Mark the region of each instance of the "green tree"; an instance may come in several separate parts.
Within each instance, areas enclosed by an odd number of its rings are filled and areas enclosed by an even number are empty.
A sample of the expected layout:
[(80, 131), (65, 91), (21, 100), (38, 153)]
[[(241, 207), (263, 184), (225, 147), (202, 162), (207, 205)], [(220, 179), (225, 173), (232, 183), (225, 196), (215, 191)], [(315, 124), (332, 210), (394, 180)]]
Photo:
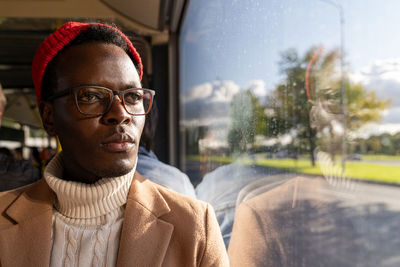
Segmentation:
[(391, 101), (389, 100), (384, 100), (379, 98), (374, 91), (368, 90), (370, 91), (365, 90), (360, 84), (350, 84), (348, 81), (346, 84), (346, 92), (347, 108), (346, 117), (348, 128), (351, 130), (357, 130), (362, 126), (369, 122), (375, 122), (381, 120), (382, 116), (382, 111), (387, 108)]
[(305, 81), (305, 72), (307, 67), (307, 63), (312, 57), (311, 52), (307, 53), (305, 58), (300, 58), (296, 50), (290, 49), (282, 54), (279, 64), (281, 73), (285, 78), (275, 89), (272, 96), (267, 101), (267, 108), (274, 110), (273, 115), (268, 117), (268, 129), (266, 133), (269, 136), (279, 136), (294, 131), (299, 144), (302, 143), (305, 138), (308, 142), (308, 150), (310, 153), (313, 166), (315, 162), (313, 152), (316, 145), (315, 139), (316, 137), (316, 131), (311, 126), (310, 118), (309, 114), (312, 104), (309, 100), (306, 90)]

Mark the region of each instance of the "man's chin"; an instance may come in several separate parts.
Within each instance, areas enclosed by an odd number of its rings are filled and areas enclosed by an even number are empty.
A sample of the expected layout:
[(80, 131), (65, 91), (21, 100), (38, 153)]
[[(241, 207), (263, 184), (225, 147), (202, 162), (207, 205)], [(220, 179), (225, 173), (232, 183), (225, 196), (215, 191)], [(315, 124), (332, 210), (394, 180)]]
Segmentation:
[(108, 168), (100, 169), (100, 168), (95, 171), (97, 175), (98, 176), (104, 178), (110, 178), (122, 176), (127, 174), (133, 170), (134, 166), (133, 164), (117, 164)]

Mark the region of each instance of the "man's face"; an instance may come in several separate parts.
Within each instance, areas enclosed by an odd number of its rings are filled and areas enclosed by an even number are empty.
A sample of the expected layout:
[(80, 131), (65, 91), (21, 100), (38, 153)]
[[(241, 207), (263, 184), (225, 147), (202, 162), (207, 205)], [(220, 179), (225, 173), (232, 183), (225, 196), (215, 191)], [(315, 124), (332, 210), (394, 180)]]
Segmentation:
[[(93, 182), (101, 178), (119, 176), (127, 173), (132, 170), (136, 162), (140, 137), (145, 121), (145, 116), (133, 116), (126, 112), (122, 104), (118, 102), (119, 98), (115, 96), (110, 110), (102, 116), (92, 117), (81, 114), (76, 108), (72, 94), (53, 100), (50, 115), (42, 112), (43, 119), (51, 122), (50, 127), (59, 138), (63, 149), (63, 157), (65, 172), (65, 179), (76, 180), (84, 182)], [(55, 91), (57, 92), (67, 88), (83, 85), (94, 85), (106, 87), (113, 90), (118, 91), (134, 87), (141, 87), (139, 76), (131, 59), (122, 49), (112, 44), (88, 43), (69, 48), (61, 54), (56, 64), (57, 80), (58, 87)]]

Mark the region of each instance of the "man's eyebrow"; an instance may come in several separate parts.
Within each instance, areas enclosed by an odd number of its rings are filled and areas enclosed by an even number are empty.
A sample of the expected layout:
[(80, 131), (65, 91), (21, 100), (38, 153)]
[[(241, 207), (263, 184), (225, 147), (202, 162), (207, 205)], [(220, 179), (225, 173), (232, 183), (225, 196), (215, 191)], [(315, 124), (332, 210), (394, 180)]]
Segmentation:
[(133, 84), (129, 84), (125, 86), (124, 85), (124, 89), (137, 88), (141, 88), (140, 83), (139, 85), (137, 84), (131, 83)]

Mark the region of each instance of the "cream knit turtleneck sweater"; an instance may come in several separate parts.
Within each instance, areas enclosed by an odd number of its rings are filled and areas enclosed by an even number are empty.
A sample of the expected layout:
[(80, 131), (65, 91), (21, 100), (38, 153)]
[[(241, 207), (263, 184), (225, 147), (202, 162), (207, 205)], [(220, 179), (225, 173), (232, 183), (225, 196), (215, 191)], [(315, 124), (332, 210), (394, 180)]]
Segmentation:
[(45, 170), (44, 177), (47, 183), (57, 196), (53, 216), (51, 266), (115, 266), (116, 262), (124, 211), (128, 193), (134, 174), (135, 168), (129, 173), (123, 176), (111, 178), (104, 178), (93, 184), (87, 184), (65, 180), (61, 179), (63, 172), (61, 154), (58, 154), (49, 164)]

